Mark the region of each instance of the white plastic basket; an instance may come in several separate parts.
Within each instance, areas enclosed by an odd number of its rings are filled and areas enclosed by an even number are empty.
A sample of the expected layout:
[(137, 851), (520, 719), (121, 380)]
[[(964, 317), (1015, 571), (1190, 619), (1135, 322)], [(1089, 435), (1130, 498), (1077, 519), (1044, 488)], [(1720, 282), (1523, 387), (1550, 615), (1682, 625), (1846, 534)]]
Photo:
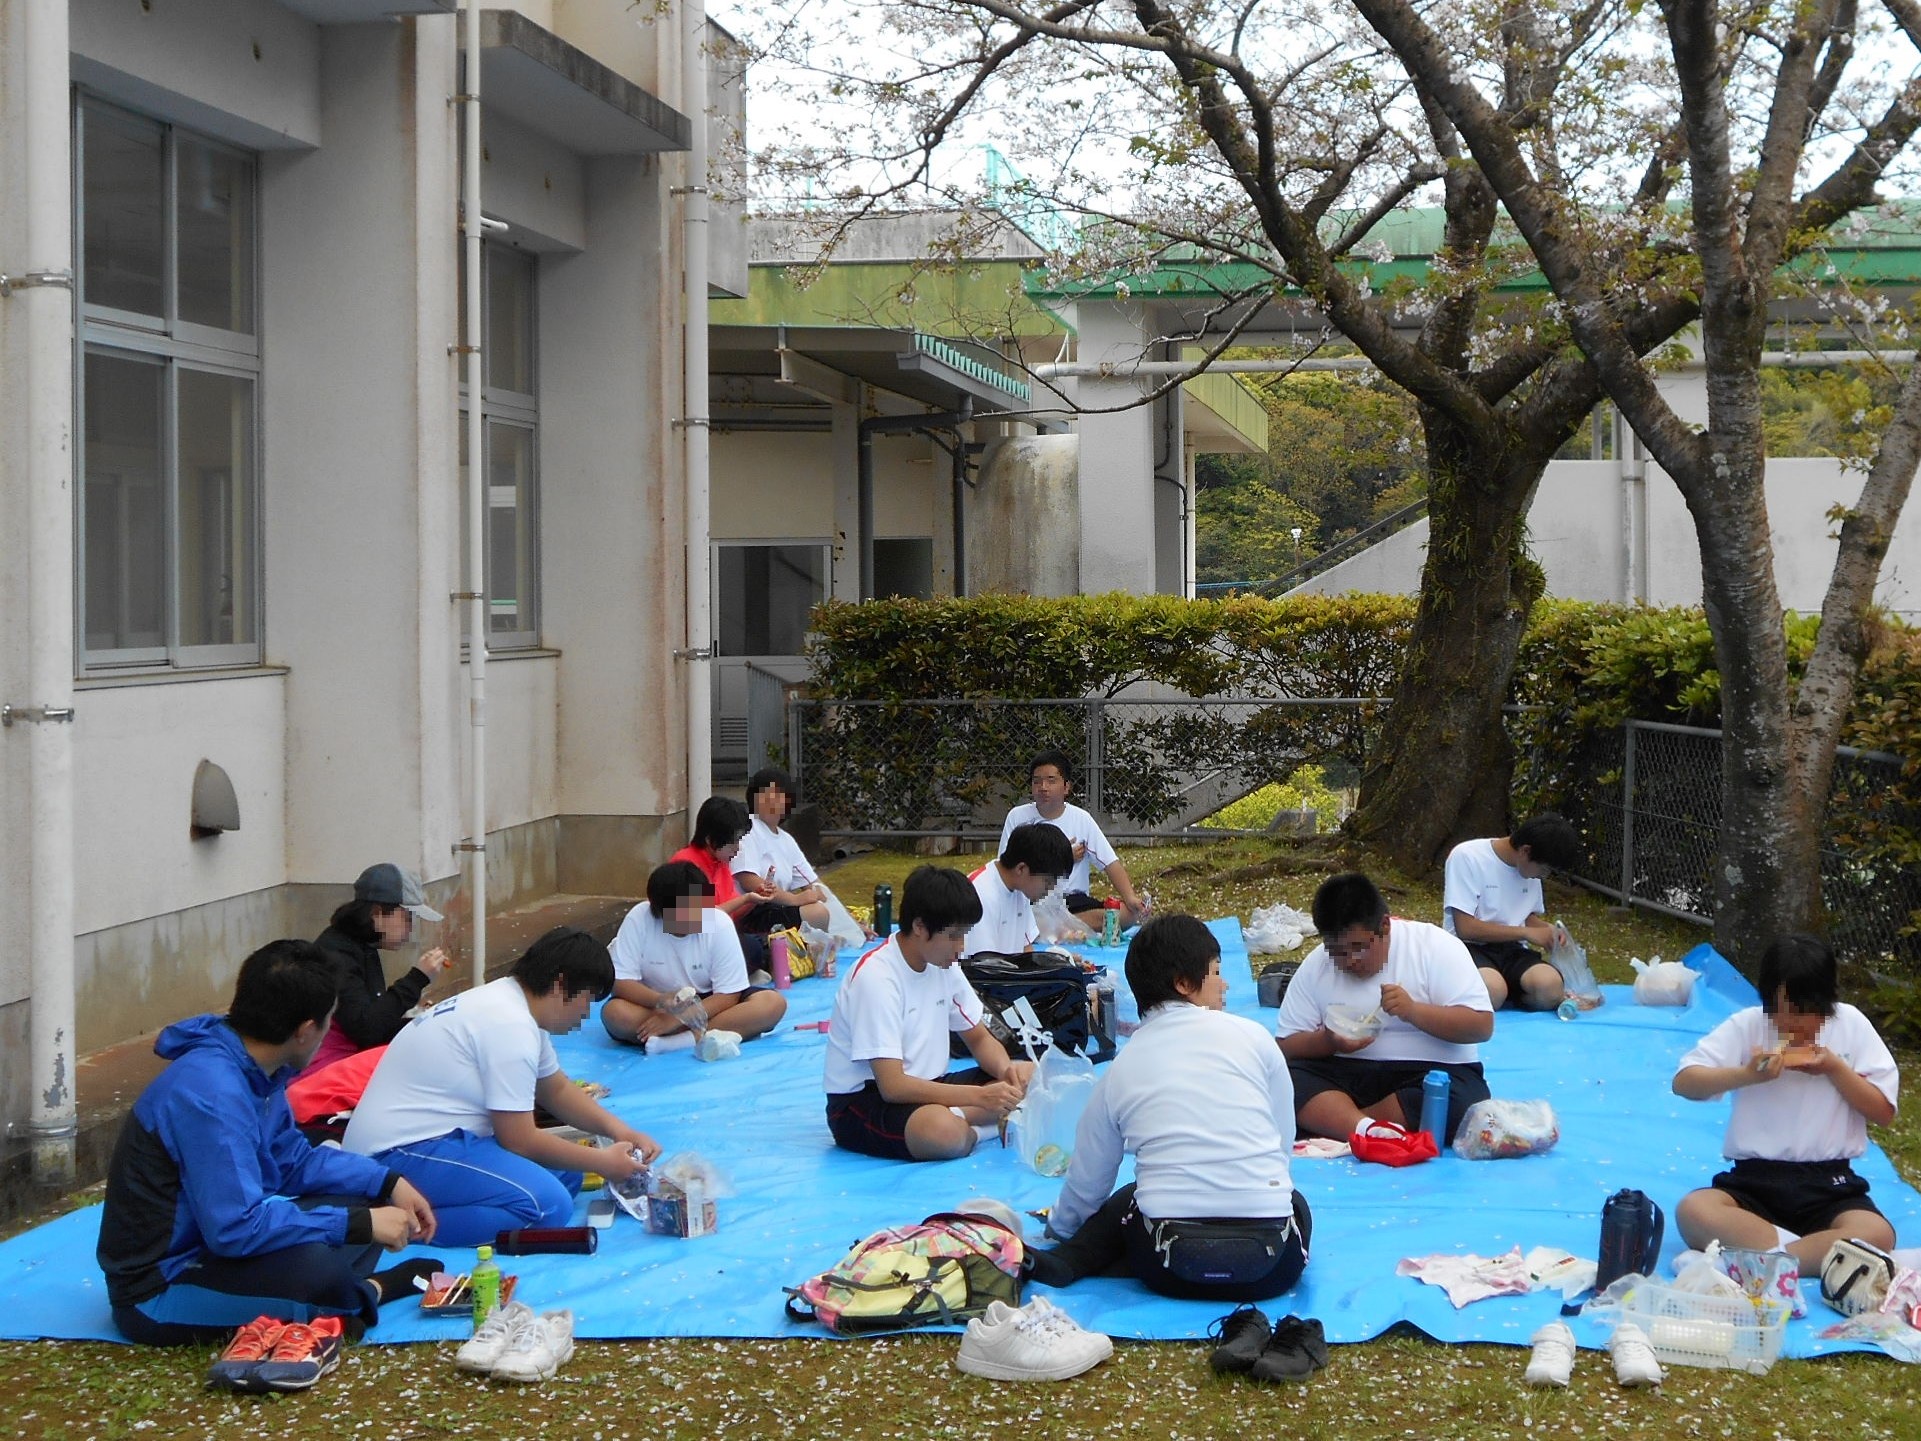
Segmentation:
[(1769, 1298), (1716, 1296), (1684, 1292), (1646, 1280), (1624, 1295), (1620, 1319), (1636, 1323), (1645, 1333), (1657, 1357), (1662, 1363), (1712, 1369), (1735, 1369), (1761, 1375), (1769, 1370), (1779, 1355), (1790, 1310), (1787, 1303)]

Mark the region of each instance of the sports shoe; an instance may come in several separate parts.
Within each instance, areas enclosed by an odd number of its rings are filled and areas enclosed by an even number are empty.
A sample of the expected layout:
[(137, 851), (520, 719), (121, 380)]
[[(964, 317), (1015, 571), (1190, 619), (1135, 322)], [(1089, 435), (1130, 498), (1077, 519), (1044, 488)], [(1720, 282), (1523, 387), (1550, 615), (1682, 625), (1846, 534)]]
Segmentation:
[(1571, 1331), (1563, 1322), (1553, 1321), (1539, 1328), (1532, 1337), (1533, 1349), (1524, 1377), (1527, 1385), (1565, 1388), (1569, 1384), (1576, 1351), (1575, 1340)]
[(506, 1347), (515, 1325), (524, 1318), (531, 1320), (535, 1316), (529, 1306), (520, 1302), (513, 1302), (496, 1308), (457, 1351), (454, 1360), (458, 1369), (489, 1374)]
[(574, 1316), (569, 1309), (533, 1317), (531, 1313), (516, 1324), (505, 1347), (490, 1373), (495, 1379), (520, 1383), (536, 1383), (552, 1377), (574, 1354), (573, 1328)]
[(1665, 1375), (1644, 1332), (1635, 1323), (1624, 1321), (1618, 1324), (1608, 1345), (1613, 1357), (1617, 1380), (1623, 1386), (1632, 1387), (1658, 1385), (1664, 1381)]
[(258, 1379), (258, 1367), (271, 1353), (287, 1323), (264, 1315), (239, 1328), (209, 1369), (207, 1384), (244, 1392), (256, 1392), (264, 1390)]
[(1249, 1374), (1255, 1379), (1266, 1382), (1305, 1380), (1315, 1371), (1326, 1365), (1328, 1354), (1322, 1323), (1316, 1319), (1287, 1315), (1275, 1324), (1267, 1346), (1253, 1364)]
[(968, 1322), (955, 1363), (962, 1372), (993, 1379), (1021, 1381), (1059, 1381), (1083, 1373), (1112, 1355), (1112, 1343), (1109, 1337), (1082, 1329), (1050, 1302), (1039, 1301), (1022, 1310), (994, 1300), (983, 1315)]
[(1265, 1349), (1272, 1334), (1272, 1327), (1264, 1313), (1252, 1305), (1244, 1305), (1213, 1323), (1209, 1335), (1218, 1342), (1210, 1357), (1210, 1365), (1216, 1373), (1247, 1373)]
[(282, 1329), (270, 1355), (260, 1362), (256, 1373), (262, 1389), (274, 1391), (298, 1391), (310, 1388), (339, 1365), (343, 1348), (343, 1324), (339, 1315), (316, 1317), (309, 1323), (290, 1323)]

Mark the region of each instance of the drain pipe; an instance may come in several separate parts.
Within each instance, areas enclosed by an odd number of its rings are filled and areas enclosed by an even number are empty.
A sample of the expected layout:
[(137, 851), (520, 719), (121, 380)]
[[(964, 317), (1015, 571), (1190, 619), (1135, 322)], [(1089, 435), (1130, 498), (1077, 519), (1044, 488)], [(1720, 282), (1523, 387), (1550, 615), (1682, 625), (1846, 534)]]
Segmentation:
[(687, 826), (712, 786), (711, 690), (713, 657), (710, 562), (710, 429), (708, 311), (709, 210), (708, 108), (704, 0), (683, 0), (684, 20), (681, 106), (692, 120), (683, 213), (683, 434), (685, 473), (684, 509), (686, 592), (686, 639), (678, 657), (686, 662), (686, 704)]
[(469, 836), (458, 848), (465, 856), (472, 921), (472, 985), (485, 984), (487, 959), (486, 752), (486, 668), (489, 624), (484, 565), (484, 530), (487, 517), (483, 412), (482, 297), (481, 123), (480, 0), (462, 0), (463, 95), (462, 225), (465, 280), (465, 350), (467, 487), (467, 590), (462, 593), (468, 612), (469, 764)]
[(0, 280), (11, 331), (17, 326), (25, 359), (22, 436), (28, 517), (28, 605), (29, 653), (26, 704), (6, 706), (3, 718), (12, 739), (27, 746), (27, 857), (29, 883), (31, 1160), (34, 1181), (44, 1187), (70, 1188), (74, 1180), (76, 1124), (73, 749), (73, 395), (74, 357), (68, 7), (59, 3), (9, 7), (22, 57), (24, 163), (24, 271)]

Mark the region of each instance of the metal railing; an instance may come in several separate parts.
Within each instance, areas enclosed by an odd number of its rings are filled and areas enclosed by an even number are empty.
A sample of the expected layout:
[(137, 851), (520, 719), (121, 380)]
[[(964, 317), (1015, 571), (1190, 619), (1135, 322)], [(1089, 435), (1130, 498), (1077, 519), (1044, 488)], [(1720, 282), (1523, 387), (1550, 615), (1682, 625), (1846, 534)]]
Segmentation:
[(997, 839), (1008, 807), (1026, 797), (1028, 762), (1043, 749), (1061, 749), (1077, 759), (1076, 801), (1094, 814), (1111, 837), (1167, 836), (1270, 780), (1283, 780), (1304, 764), (1323, 764), (1343, 774), (1359, 775), (1386, 702), (1380, 698), (1169, 698), (826, 700), (793, 697), (787, 705), (787, 760), (805, 795), (836, 819), (836, 835)]
[(1427, 516), (1430, 502), (1424, 497), (1395, 511), (1315, 555), (1298, 562), (1277, 576), (1264, 579), (1198, 583), (1195, 587), (1197, 594), (1205, 595), (1220, 591), (1235, 591), (1258, 595), (1279, 596), (1370, 548)]
[[(1585, 836), (1587, 858), (1577, 877), (1587, 886), (1629, 905), (1709, 925), (1714, 920), (1714, 875), (1722, 813), (1722, 733), (1717, 729), (1630, 720), (1618, 732), (1604, 733), (1583, 749), (1577, 773), (1568, 778), (1559, 805)], [(1921, 975), (1921, 874), (1901, 860), (1908, 837), (1921, 827), (1921, 811), (1898, 786), (1903, 764), (1899, 756), (1841, 746), (1837, 751), (1820, 861), (1828, 933), (1838, 953), (1883, 971)]]

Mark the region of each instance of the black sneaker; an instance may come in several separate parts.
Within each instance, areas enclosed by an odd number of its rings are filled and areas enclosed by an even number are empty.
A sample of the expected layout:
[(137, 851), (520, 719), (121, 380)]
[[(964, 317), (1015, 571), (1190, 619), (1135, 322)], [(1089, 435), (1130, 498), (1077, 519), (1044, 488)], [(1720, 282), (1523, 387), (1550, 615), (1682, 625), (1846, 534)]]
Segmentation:
[(1322, 1325), (1317, 1319), (1303, 1319), (1290, 1314), (1276, 1324), (1266, 1348), (1252, 1365), (1251, 1374), (1255, 1379), (1268, 1382), (1304, 1380), (1326, 1364), (1329, 1355)]
[(1216, 1373), (1245, 1373), (1251, 1370), (1269, 1343), (1271, 1332), (1270, 1324), (1264, 1313), (1252, 1305), (1246, 1305), (1217, 1320), (1210, 1329), (1210, 1337), (1218, 1342), (1210, 1357), (1210, 1365)]

